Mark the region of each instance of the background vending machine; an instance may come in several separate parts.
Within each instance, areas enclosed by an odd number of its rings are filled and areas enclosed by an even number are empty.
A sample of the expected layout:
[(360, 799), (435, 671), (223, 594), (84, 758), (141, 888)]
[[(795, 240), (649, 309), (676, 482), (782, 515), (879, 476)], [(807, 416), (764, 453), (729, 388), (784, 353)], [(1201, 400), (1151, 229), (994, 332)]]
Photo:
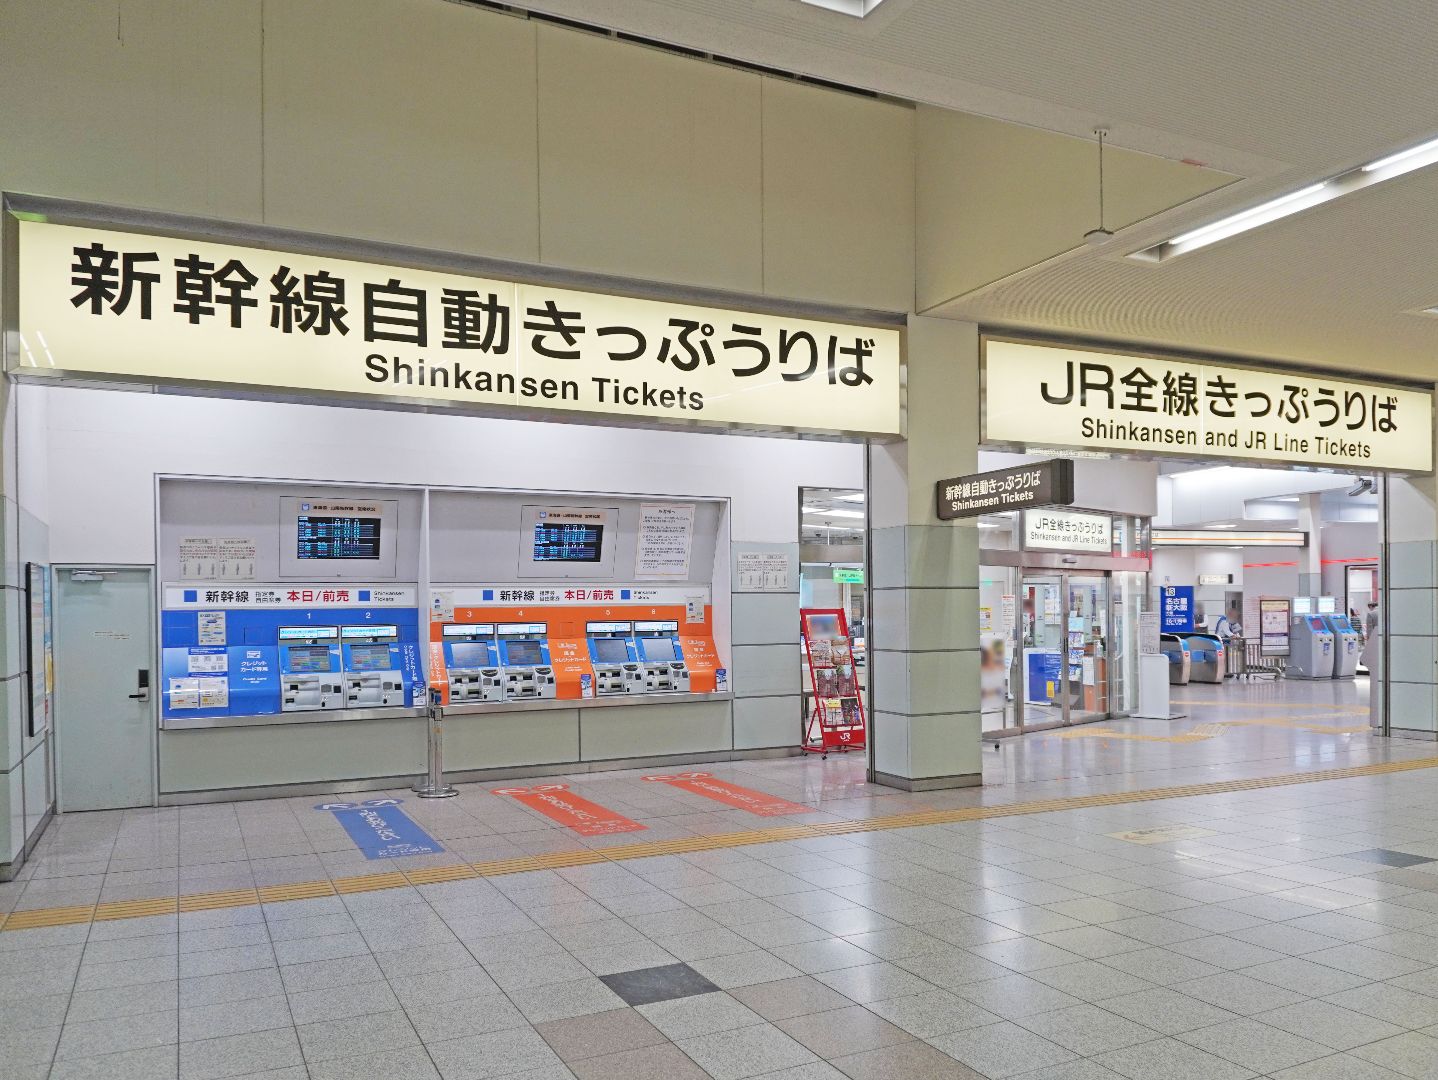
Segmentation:
[(399, 639), (399, 627), (392, 624), (366, 625), (341, 627), (341, 639), (344, 673), (345, 700), (347, 708), (371, 708), (402, 707), (410, 703)]
[(635, 643), (643, 679), (643, 686), (631, 690), (637, 693), (676, 692), (688, 693), (690, 689), (690, 676), (679, 640), (677, 621), (634, 622)]
[(341, 659), (339, 626), (280, 626), (277, 631), (281, 678), (281, 710), (287, 712), (343, 709), (344, 705), (343, 669)]
[(496, 628), (505, 700), (552, 699), (556, 697), (557, 685), (549, 653), (547, 623), (521, 623), (517, 624), (501, 624)]
[(468, 702), (498, 702), (504, 700), (505, 692), (496, 649), (494, 624), (445, 624), (442, 629), (443, 652), (448, 681), (450, 705)]
[(588, 622), (586, 626), (586, 636), (590, 662), (593, 670), (595, 692), (598, 696), (619, 695), (631, 692), (644, 693), (644, 675), (636, 656), (636, 648), (632, 641), (633, 624), (629, 622)]

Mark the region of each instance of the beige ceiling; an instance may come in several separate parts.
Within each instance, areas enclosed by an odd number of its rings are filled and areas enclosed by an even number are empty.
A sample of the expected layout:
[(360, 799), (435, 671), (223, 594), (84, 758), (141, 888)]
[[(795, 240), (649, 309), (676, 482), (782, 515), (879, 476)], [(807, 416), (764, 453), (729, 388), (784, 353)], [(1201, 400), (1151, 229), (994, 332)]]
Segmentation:
[(1438, 170), (1385, 183), (1236, 239), (1150, 267), (1120, 257), (1190, 226), (1438, 134), (1438, 13), (1432, 0), (1355, 4), (1348, 0), (1007, 0), (890, 0), (863, 22), (787, 0), (519, 0), (519, 6), (676, 44), (962, 111), (1083, 136), (1098, 123), (1110, 127), (1114, 146), (1198, 162), (1244, 178), (1124, 230), (1103, 249), (1078, 249), (940, 304), (932, 312), (990, 323), (1431, 378), (1438, 376), (1438, 319), (1405, 312), (1438, 303)]

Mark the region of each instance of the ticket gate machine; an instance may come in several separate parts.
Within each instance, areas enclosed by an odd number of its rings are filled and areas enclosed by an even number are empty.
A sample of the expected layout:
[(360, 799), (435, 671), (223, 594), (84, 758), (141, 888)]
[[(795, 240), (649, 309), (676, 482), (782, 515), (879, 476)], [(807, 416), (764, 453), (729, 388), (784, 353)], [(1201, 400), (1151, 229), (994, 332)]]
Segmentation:
[(1334, 638), (1334, 663), (1332, 675), (1336, 679), (1353, 678), (1356, 674), (1360, 653), (1359, 636), (1349, 617), (1341, 615), (1331, 614), (1322, 616)]
[(340, 633), (344, 670), (345, 703), (347, 708), (370, 708), (403, 707), (408, 706), (398, 626), (390, 624), (367, 624), (342, 627)]
[(636, 693), (690, 692), (690, 674), (684, 659), (678, 636), (678, 621), (650, 621), (634, 623), (635, 644), (643, 677), (643, 686), (629, 691)]
[(504, 684), (497, 654), (494, 624), (447, 624), (442, 627), (442, 647), (448, 683), (450, 704), (469, 702), (500, 702), (505, 698)]
[(1188, 685), (1192, 671), (1192, 654), (1187, 638), (1174, 634), (1163, 634), (1160, 638), (1160, 652), (1169, 660), (1169, 685)]
[(547, 624), (541, 623), (524, 624), (499, 624), (497, 628), (497, 644), (504, 696), (505, 700), (555, 699), (557, 688), (555, 674), (550, 659), (547, 637)]
[(1308, 614), (1292, 616), (1290, 627), (1290, 655), (1285, 674), (1291, 678), (1320, 679), (1332, 678), (1334, 673), (1334, 635), (1329, 629), (1325, 616)]
[(644, 673), (636, 657), (636, 649), (632, 640), (633, 624), (629, 622), (590, 622), (585, 625), (589, 656), (594, 675), (595, 694), (599, 696), (620, 695), (633, 692), (644, 692)]
[(345, 707), (344, 681), (339, 626), (280, 626), (277, 631), (281, 689), (281, 712), (293, 712), (325, 710), (338, 711)]
[(1217, 635), (1193, 632), (1182, 635), (1188, 645), (1190, 662), (1190, 680), (1195, 682), (1214, 683), (1222, 683), (1226, 677), (1225, 644)]

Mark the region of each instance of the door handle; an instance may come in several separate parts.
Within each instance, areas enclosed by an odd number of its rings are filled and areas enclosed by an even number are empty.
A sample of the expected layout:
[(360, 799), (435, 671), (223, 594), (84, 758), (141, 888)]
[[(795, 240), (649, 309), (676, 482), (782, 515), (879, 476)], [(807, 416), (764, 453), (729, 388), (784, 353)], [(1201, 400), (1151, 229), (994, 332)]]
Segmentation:
[(148, 669), (139, 669), (137, 673), (137, 692), (127, 696), (132, 700), (148, 701), (150, 693), (149, 677), (150, 673)]

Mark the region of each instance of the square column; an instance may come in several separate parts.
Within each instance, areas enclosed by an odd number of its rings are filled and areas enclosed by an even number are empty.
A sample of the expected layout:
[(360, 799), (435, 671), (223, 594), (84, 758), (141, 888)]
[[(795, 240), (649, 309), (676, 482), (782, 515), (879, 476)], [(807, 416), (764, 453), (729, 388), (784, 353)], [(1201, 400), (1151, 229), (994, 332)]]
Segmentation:
[(1390, 731), (1396, 737), (1438, 739), (1438, 477), (1389, 478), (1385, 532), (1384, 571), (1387, 587), (1388, 611), (1380, 610), (1380, 626), (1386, 626), (1387, 652), (1384, 669), (1388, 676)]
[(910, 315), (907, 345), (907, 438), (903, 442), (871, 444), (868, 451), (870, 529), (872, 537), (872, 609), (868, 636), (869, 676), (873, 689), (871, 770), (873, 781), (911, 791), (981, 784), (978, 610), (978, 530), (974, 521), (941, 522), (937, 519), (935, 485), (940, 479), (976, 471), (980, 406), (977, 326), (966, 323)]

